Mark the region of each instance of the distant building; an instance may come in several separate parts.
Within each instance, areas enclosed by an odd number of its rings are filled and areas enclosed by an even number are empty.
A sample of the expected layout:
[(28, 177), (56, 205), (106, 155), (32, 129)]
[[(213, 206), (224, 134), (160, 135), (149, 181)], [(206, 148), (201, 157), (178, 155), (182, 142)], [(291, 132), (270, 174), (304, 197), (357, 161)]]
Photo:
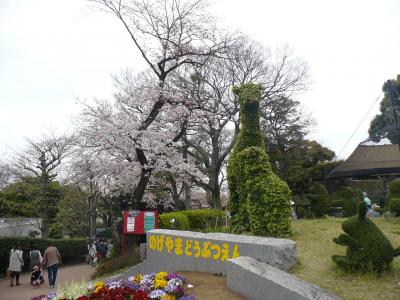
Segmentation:
[(400, 149), (398, 144), (393, 144), (375, 143), (368, 141), (359, 144), (353, 152), (344, 162), (334, 169), (327, 175), (327, 179), (345, 178), (358, 179), (371, 179), (395, 177), (399, 177), (400, 173)]
[(41, 237), (42, 235), (40, 230), (42, 222), (42, 220), (38, 218), (0, 218), (0, 237), (25, 237), (32, 236)]
[(365, 141), (359, 144), (350, 156), (341, 164), (330, 172), (326, 177), (329, 181), (342, 180), (346, 181), (352, 186), (358, 187), (375, 198), (378, 198), (383, 192), (388, 190), (388, 183), (394, 179), (400, 177), (400, 148), (398, 144), (391, 144), (386, 138), (377, 143), (370, 141)]

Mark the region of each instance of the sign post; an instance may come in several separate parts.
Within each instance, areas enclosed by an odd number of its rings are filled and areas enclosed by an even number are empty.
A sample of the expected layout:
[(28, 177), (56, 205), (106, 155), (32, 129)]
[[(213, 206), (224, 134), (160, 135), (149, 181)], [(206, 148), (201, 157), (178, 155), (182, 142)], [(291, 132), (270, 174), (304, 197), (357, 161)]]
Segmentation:
[(145, 235), (147, 231), (153, 230), (154, 229), (158, 229), (158, 214), (157, 210), (148, 211), (136, 210), (131, 210), (129, 211), (124, 211), (123, 216), (122, 244), (122, 254), (124, 254), (125, 246), (126, 235)]

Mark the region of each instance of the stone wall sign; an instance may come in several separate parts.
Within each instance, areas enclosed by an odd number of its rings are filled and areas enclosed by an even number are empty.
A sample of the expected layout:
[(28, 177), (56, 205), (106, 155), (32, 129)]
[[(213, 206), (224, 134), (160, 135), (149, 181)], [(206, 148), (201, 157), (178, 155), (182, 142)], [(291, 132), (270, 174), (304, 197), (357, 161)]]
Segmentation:
[(295, 242), (285, 239), (268, 238), (219, 233), (204, 233), (159, 229), (147, 231), (147, 258), (146, 263), (149, 263), (159, 270), (174, 271), (197, 271), (226, 274), (225, 262), (229, 259), (245, 256), (251, 257), (259, 261), (267, 263), (282, 270), (288, 270), (294, 267), (296, 263), (296, 249)]

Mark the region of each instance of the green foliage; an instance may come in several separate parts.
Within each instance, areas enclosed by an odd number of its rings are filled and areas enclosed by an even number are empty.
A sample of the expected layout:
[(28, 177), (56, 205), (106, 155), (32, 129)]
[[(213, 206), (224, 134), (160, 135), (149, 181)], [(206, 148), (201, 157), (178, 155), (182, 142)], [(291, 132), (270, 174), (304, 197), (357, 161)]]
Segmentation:
[[(24, 264), (23, 271), (29, 271), (29, 250), (31, 245), (36, 244), (42, 255), (47, 246), (48, 239), (44, 239), (25, 237), (23, 238), (0, 238), (0, 270), (4, 270), (8, 267), (9, 261), (9, 254), (11, 249), (16, 245), (21, 245), (23, 252)], [(85, 257), (87, 253), (87, 245), (85, 239), (63, 239), (61, 240), (52, 240), (52, 244), (57, 247), (62, 257), (62, 264), (68, 264), (81, 263), (85, 261)]]
[(396, 179), (390, 182), (389, 189), (388, 200), (386, 204), (386, 206), (390, 207), (390, 202), (392, 198), (400, 198), (400, 178), (398, 179)]
[(47, 227), (49, 230), (50, 224), (56, 223), (55, 219), (58, 212), (58, 203), (62, 197), (63, 187), (57, 181), (50, 182), (44, 186), (41, 183), (39, 177), (24, 177), (21, 181), (9, 185), (2, 190), (2, 196), (0, 200), (0, 214), (5, 217), (38, 217), (43, 219), (42, 226)]
[(205, 209), (201, 210), (190, 210), (180, 211), (162, 214), (159, 217), (159, 228), (171, 229), (171, 219), (175, 218), (175, 229), (182, 230), (207, 230), (211, 228), (219, 227), (224, 225), (226, 221), (225, 212), (220, 210), (212, 209)]
[(240, 131), (235, 144), (232, 155), (236, 154), (245, 149), (252, 146), (264, 148), (264, 142), (262, 134), (260, 128), (260, 119), (259, 104), (261, 97), (261, 93), (262, 87), (256, 84), (244, 84), (239, 87), (235, 86), (232, 91), (239, 97), (240, 109)]
[(58, 223), (55, 223), (50, 226), (49, 234), (49, 238), (54, 239), (62, 239), (63, 237), (63, 229), (62, 225)]
[(60, 226), (62, 230), (62, 235), (68, 235), (72, 238), (81, 237), (86, 237), (88, 233), (88, 206), (86, 197), (80, 190), (77, 186), (68, 185), (63, 187), (62, 192), (62, 197), (58, 204), (58, 211), (57, 216), (55, 220)]
[(176, 212), (172, 212), (159, 215), (159, 228), (170, 229), (172, 228), (171, 220), (175, 218), (174, 229), (181, 230), (188, 230), (189, 228), (189, 221), (187, 217), (183, 212), (184, 211), (180, 211)]
[(397, 216), (400, 216), (400, 199), (398, 198), (392, 198), (390, 201), (390, 212), (391, 212)]
[(265, 235), (279, 236), (291, 233), (290, 232), (290, 204), (289, 200), (290, 196), (290, 191), (286, 183), (280, 180), (278, 176), (273, 173), (266, 154), (264, 150), (257, 147), (249, 147), (242, 151), (238, 155), (238, 159), (244, 163), (243, 175), (244, 188), (244, 192), (247, 197), (246, 201), (251, 231), (255, 234), (260, 235)]
[(225, 225), (226, 219), (225, 212), (221, 210), (211, 209), (204, 209), (200, 210), (186, 210), (181, 212), (188, 218), (189, 224), (189, 230), (205, 230), (208, 228), (212, 228)]
[(329, 195), (326, 189), (322, 184), (318, 183), (314, 183), (311, 187), (307, 196), (311, 204), (311, 212), (313, 213), (314, 217), (318, 218), (323, 216), (328, 212), (329, 202)]
[[(385, 91), (385, 95), (380, 104), (380, 114), (376, 115), (374, 119), (371, 121), (369, 129), (369, 135), (373, 140), (378, 141), (382, 138), (387, 137), (394, 144), (399, 144), (398, 126), (396, 123), (393, 113), (393, 107), (392, 102), (389, 95)], [(400, 93), (400, 75), (398, 75), (395, 84), (398, 92)], [(398, 106), (396, 109), (398, 110)]]
[(299, 206), (301, 207), (297, 207), (296, 212), (296, 214), (299, 220), (300, 219), (305, 218), (306, 214), (307, 214), (307, 210), (303, 207)]
[(228, 205), (231, 217), (231, 225), (234, 231), (238, 232), (251, 230), (254, 234), (263, 235), (281, 236), (290, 233), (290, 202), (289, 204), (290, 191), (287, 185), (278, 178), (272, 171), (271, 166), (268, 161), (268, 157), (265, 152), (264, 143), (260, 128), (260, 121), (259, 104), (261, 97), (261, 86), (253, 84), (244, 84), (239, 87), (234, 87), (234, 93), (239, 97), (240, 107), (240, 116), (241, 128), (236, 143), (228, 160), (228, 168), (227, 168), (229, 191), (230, 196)]
[(136, 265), (140, 262), (140, 255), (138, 250), (137, 248), (125, 255), (121, 256), (116, 256), (108, 259), (102, 260), (99, 263), (96, 267), (95, 273), (90, 277), (94, 278), (112, 273), (112, 272), (119, 271), (125, 268)]
[(367, 205), (363, 202), (359, 202), (358, 215), (349, 219), (342, 224), (342, 228), (345, 234), (341, 234), (338, 238), (334, 238), (333, 241), (337, 244), (347, 246), (346, 256), (340, 256), (336, 255), (332, 256), (333, 261), (339, 266), (348, 271), (353, 271), (358, 270), (363, 272), (370, 271), (381, 273), (382, 271), (390, 269), (394, 257), (400, 255), (399, 251), (394, 249), (390, 242), (383, 233), (370, 219), (366, 217)]
[(357, 214), (357, 210), (358, 204), (363, 199), (362, 196), (362, 192), (361, 190), (350, 187), (344, 187), (339, 193), (340, 196), (343, 200), (343, 213), (344, 217), (349, 217), (353, 216)]
[(284, 145), (276, 144), (276, 141), (266, 141), (267, 152), (270, 157), (270, 162), (277, 162), (272, 165), (274, 172), (287, 183), (295, 195), (300, 195), (306, 193), (310, 188), (313, 182), (322, 182), (327, 174), (338, 165), (342, 162), (338, 161), (331, 161), (335, 156), (334, 152), (315, 141), (302, 139), (297, 139), (290, 141), (289, 145)]

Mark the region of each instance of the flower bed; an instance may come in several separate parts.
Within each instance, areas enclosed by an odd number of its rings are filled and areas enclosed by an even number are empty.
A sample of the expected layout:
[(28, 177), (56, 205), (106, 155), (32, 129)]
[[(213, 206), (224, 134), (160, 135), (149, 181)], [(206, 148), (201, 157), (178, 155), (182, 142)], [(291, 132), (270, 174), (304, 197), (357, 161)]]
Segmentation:
[(56, 292), (41, 296), (31, 297), (30, 300), (126, 300), (130, 299), (139, 300), (148, 300), (152, 299), (167, 300), (195, 300), (194, 296), (186, 295), (184, 289), (185, 278), (175, 273), (160, 272), (156, 274), (155, 273), (143, 275), (139, 274), (130, 278), (117, 281), (99, 281), (89, 285), (85, 282), (79, 283), (73, 283), (60, 289)]

